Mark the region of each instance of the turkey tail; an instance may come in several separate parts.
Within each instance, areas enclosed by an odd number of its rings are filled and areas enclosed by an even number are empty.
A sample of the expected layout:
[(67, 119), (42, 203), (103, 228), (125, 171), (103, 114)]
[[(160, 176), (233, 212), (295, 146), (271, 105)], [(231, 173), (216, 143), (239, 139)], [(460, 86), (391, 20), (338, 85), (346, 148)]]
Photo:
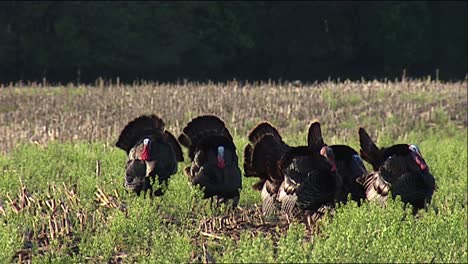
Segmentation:
[(164, 135), (165, 139), (165, 141), (171, 145), (175, 153), (177, 161), (181, 162), (185, 160), (184, 159), (182, 149), (179, 143), (175, 137), (170, 132), (166, 131), (165, 131)]
[[(279, 164), (280, 169), (283, 170), (287, 168), (291, 163), (293, 159), (299, 156), (314, 156), (319, 157), (316, 153), (308, 147), (302, 146), (298, 146), (300, 147), (292, 147), (282, 156), (280, 161)], [(315, 165), (319, 165), (318, 161)]]
[(213, 115), (205, 115), (203, 116), (199, 116), (191, 120), (183, 130), (182, 134), (179, 136), (178, 140), (183, 146), (188, 148), (189, 152), (189, 157), (193, 160), (196, 147), (201, 140), (209, 136), (222, 136), (227, 138), (228, 140), (233, 141), (232, 137), (225, 125), (225, 123), (219, 118)]
[(277, 129), (273, 127), (270, 123), (266, 122), (263, 122), (259, 124), (249, 133), (248, 137), (250, 142), (255, 145), (258, 142), (266, 135), (270, 134), (277, 138), (279, 142), (282, 142), (282, 138), (279, 133)]
[(288, 215), (295, 215), (299, 211), (299, 207), (297, 205), (298, 198), (296, 194), (284, 195), (282, 192), (281, 200), (281, 212)]
[(251, 161), (251, 168), (254, 168), (254, 171), (251, 176), (262, 174), (268, 175), (267, 177), (275, 182), (282, 181), (283, 177), (278, 165), (282, 155), (287, 151), (289, 147), (281, 142), (278, 142), (276, 137), (270, 134), (263, 137), (263, 139), (256, 143), (253, 149)]
[(361, 150), (360, 148), (360, 153), (363, 159), (370, 163), (375, 171), (378, 170), (381, 162), (381, 156), (382, 156), (381, 152), (372, 140), (364, 128), (359, 128), (359, 139)]
[(263, 187), (266, 181), (266, 179), (260, 179), (259, 181), (255, 183), (252, 187), (254, 190), (262, 190)]
[(321, 131), (320, 123), (316, 121), (311, 124), (308, 131), (308, 146), (314, 150), (315, 151), (319, 151), (322, 147), (326, 145), (324, 142)]
[(131, 148), (143, 137), (147, 135), (153, 135), (157, 137), (161, 137), (164, 131), (165, 125), (164, 121), (156, 115), (142, 115), (127, 124), (121, 133), (116, 144), (117, 147), (125, 150), (128, 154)]
[(246, 177), (249, 177), (256, 176), (256, 172), (253, 166), (253, 149), (251, 145), (247, 145), (244, 150), (244, 173)]
[(268, 182), (264, 182), (264, 186), (259, 186), (259, 190), (261, 190), (262, 206), (262, 211), (264, 215), (271, 215), (276, 213), (278, 208), (278, 202), (276, 199), (276, 194), (271, 194), (268, 190)]
[(326, 214), (332, 214), (333, 212), (333, 204), (327, 204), (323, 205), (315, 211), (314, 212), (310, 212), (311, 214), (306, 216), (310, 218), (310, 222), (313, 226), (317, 224), (317, 222), (323, 218)]
[(359, 183), (364, 186), (366, 192), (366, 196), (367, 200), (372, 201), (376, 201), (382, 205), (386, 203), (391, 186), (391, 184), (381, 177), (380, 173), (376, 172), (372, 172), (372, 173), (359, 177), (355, 180)]
[[(249, 140), (250, 144), (245, 147), (244, 152), (244, 172), (246, 177), (255, 177), (259, 176), (260, 172), (255, 169), (254, 162), (258, 163), (262, 155), (266, 158), (270, 156), (268, 146), (265, 146), (264, 141), (265, 137), (268, 136), (267, 141), (281, 143), (282, 139), (279, 133), (270, 123), (266, 122), (262, 122), (255, 127), (248, 135)], [(264, 180), (255, 184), (252, 188), (260, 190), (263, 184), (266, 179), (262, 179)]]
[(264, 122), (256, 126), (248, 135), (250, 144), (245, 147), (244, 152), (244, 169), (245, 177), (257, 177), (261, 179), (252, 187), (260, 191), (266, 180), (271, 180), (277, 188), (283, 177), (278, 167), (278, 163), (281, 157), (289, 148), (283, 141), (278, 131), (271, 124)]

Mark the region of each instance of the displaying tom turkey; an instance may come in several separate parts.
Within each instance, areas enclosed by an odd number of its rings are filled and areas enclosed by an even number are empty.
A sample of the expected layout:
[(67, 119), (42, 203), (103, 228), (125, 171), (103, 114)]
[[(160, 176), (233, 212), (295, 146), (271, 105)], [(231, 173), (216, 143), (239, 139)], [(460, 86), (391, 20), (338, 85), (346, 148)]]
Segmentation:
[(371, 164), (373, 168), (373, 172), (358, 179), (364, 186), (366, 190), (366, 195), (368, 200), (377, 200), (381, 202), (385, 202), (388, 196), (389, 191), (391, 191), (393, 199), (398, 195), (405, 206), (409, 203), (413, 208), (413, 214), (417, 213), (419, 209), (425, 208), (427, 211), (427, 206), (431, 201), (435, 188), (435, 180), (418, 147), (413, 144), (397, 144), (390, 147), (386, 147), (378, 148), (367, 133), (363, 128), (359, 128), (360, 151), (362, 158)]
[(270, 123), (264, 122), (259, 124), (249, 133), (248, 138), (250, 142), (244, 149), (244, 173), (245, 177), (258, 177), (259, 181), (253, 185), (253, 189), (261, 191), (262, 205), (262, 210), (265, 215), (269, 215), (275, 213), (279, 206), (279, 202), (277, 196), (280, 187), (284, 180), (284, 175), (279, 167), (279, 163), (282, 157), (291, 148), (284, 143), (278, 131)]
[(127, 124), (121, 133), (116, 144), (117, 147), (125, 151), (127, 155), (125, 182), (124, 186), (128, 189), (133, 190), (138, 196), (142, 190), (145, 194), (150, 189), (150, 195), (162, 195), (162, 188), (157, 188), (154, 193), (152, 186), (157, 178), (159, 185), (164, 185), (171, 176), (177, 172), (178, 162), (183, 160), (183, 155), (181, 147), (174, 136), (169, 132), (165, 130), (165, 124), (163, 120), (155, 115), (142, 115)]
[(201, 186), (204, 190), (204, 198), (215, 197), (218, 202), (224, 202), (230, 199), (233, 199), (233, 207), (237, 206), (242, 185), (241, 173), (238, 164), (238, 159), (235, 146), (231, 135), (221, 119), (212, 115), (203, 115), (195, 118), (188, 123), (181, 134), (178, 139), (181, 144), (188, 149), (188, 154), (192, 164), (184, 170), (189, 177), (192, 184)]
[[(333, 151), (337, 172), (341, 177), (343, 182), (341, 191), (338, 196), (338, 201), (346, 203), (348, 195), (351, 194), (351, 199), (360, 203), (361, 199), (366, 199), (366, 194), (363, 185), (357, 182), (358, 178), (368, 173), (358, 152), (346, 145), (330, 145), (330, 147)], [(319, 122), (313, 122), (310, 126), (308, 132), (308, 146), (312, 148), (315, 151), (319, 151), (320, 148), (326, 145), (323, 139), (320, 124)]]
[(332, 149), (324, 145), (318, 152), (306, 146), (292, 147), (283, 142), (278, 132), (271, 124), (265, 122), (258, 125), (248, 134), (250, 144), (246, 146), (244, 165), (246, 177), (258, 177), (259, 181), (253, 187), (258, 190), (262, 189), (263, 214), (273, 214), (278, 210), (287, 215), (295, 215), (301, 211), (313, 217), (322, 210), (324, 206), (333, 205), (337, 196), (337, 192), (341, 187), (341, 181), (336, 172)]

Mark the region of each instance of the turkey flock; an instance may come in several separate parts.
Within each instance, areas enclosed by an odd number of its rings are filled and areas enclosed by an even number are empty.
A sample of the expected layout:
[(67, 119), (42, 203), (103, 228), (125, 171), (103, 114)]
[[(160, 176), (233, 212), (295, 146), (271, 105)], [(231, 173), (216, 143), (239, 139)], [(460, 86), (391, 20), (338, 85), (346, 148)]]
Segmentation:
[[(364, 128), (359, 128), (360, 153), (346, 145), (329, 145), (325, 143), (319, 122), (313, 122), (308, 129), (307, 144), (302, 146), (291, 146), (284, 142), (278, 130), (269, 122), (262, 122), (253, 128), (248, 134), (249, 143), (245, 146), (243, 163), (244, 177), (254, 177), (259, 179), (252, 188), (258, 190), (262, 200), (262, 214), (267, 215), (284, 215), (288, 217), (305, 216), (309, 223), (317, 221), (329, 209), (334, 207), (336, 203), (347, 203), (348, 197), (360, 204), (365, 200), (378, 202), (384, 205), (390, 194), (394, 198), (399, 195), (405, 207), (410, 203), (414, 216), (422, 208), (427, 210), (435, 189), (435, 180), (418, 147), (413, 144), (397, 144), (392, 146), (378, 148)], [(127, 153), (124, 186), (138, 195), (142, 192), (151, 196), (163, 195), (168, 179), (177, 172), (178, 162), (184, 161), (181, 145), (187, 149), (190, 165), (183, 170), (190, 182), (201, 187), (205, 198), (209, 198), (217, 204), (232, 201), (233, 209), (238, 205), (242, 186), (242, 173), (239, 167), (235, 144), (231, 135), (223, 120), (213, 115), (202, 115), (191, 120), (176, 139), (165, 127), (164, 121), (156, 115), (143, 115), (128, 123), (119, 136), (116, 146)], [(370, 172), (365, 168), (363, 159), (373, 167)]]

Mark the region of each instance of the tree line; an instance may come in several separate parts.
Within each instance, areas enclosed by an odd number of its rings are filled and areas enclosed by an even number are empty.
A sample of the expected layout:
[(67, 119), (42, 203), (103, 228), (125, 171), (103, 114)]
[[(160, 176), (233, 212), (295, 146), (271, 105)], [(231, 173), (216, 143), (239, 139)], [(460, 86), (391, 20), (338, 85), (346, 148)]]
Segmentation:
[(468, 2), (433, 1), (383, 2), (339, 1), (285, 2), (269, 1), (204, 1), (188, 2), (174, 1), (130, 2), (98, 1), (94, 2), (80, 1), (2, 1), (0, 7), (0, 82), (46, 79), (53, 82), (65, 82), (72, 81), (91, 82), (100, 77), (132, 81), (137, 79), (171, 81), (180, 79), (199, 80), (227, 80), (234, 79), (263, 80), (267, 79), (300, 80), (321, 80), (329, 78), (377, 78), (401, 76), (403, 69), (411, 76), (433, 75), (438, 68), (442, 79), (464, 79), (468, 68)]

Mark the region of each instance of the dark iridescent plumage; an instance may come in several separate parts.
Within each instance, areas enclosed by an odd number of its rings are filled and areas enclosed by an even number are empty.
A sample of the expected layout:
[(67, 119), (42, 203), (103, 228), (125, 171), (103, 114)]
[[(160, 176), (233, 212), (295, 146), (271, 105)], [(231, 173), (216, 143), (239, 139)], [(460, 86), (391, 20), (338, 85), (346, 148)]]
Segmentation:
[[(125, 151), (128, 157), (126, 167), (125, 186), (138, 194), (142, 191), (152, 190), (152, 186), (151, 179), (154, 183), (157, 174), (159, 184), (165, 183), (169, 177), (177, 172), (177, 161), (183, 161), (183, 154), (180, 146), (174, 136), (164, 129), (165, 125), (162, 119), (155, 115), (143, 115), (128, 123), (122, 131), (116, 144), (117, 147)], [(154, 194), (158, 195), (163, 194), (159, 187)]]
[[(365, 191), (362, 185), (355, 180), (368, 172), (367, 171), (358, 153), (352, 148), (346, 145), (331, 145), (330, 147), (333, 151), (335, 161), (337, 169), (337, 173), (341, 176), (343, 184), (342, 185), (341, 190), (338, 195), (338, 201), (346, 203), (348, 194), (351, 194), (352, 199), (359, 202), (360, 200), (365, 198)], [(308, 145), (312, 150), (317, 151), (321, 147), (325, 145), (321, 132), (320, 124), (319, 122), (315, 122), (310, 125), (308, 133)]]
[(332, 166), (325, 157), (307, 147), (304, 146), (300, 147), (292, 147), (282, 158), (280, 164), (280, 168), (285, 176), (285, 180), (280, 188), (278, 198), (282, 205), (282, 212), (287, 213), (293, 213), (294, 208), (293, 203), (297, 204), (297, 207), (304, 210), (315, 212), (323, 205), (333, 205), (336, 199), (342, 183), (339, 175), (332, 171)]
[(245, 177), (258, 177), (259, 181), (253, 186), (254, 189), (261, 190), (262, 202), (262, 209), (264, 213), (268, 215), (276, 212), (279, 206), (277, 198), (278, 191), (284, 179), (283, 174), (279, 168), (279, 162), (281, 158), (290, 148), (287, 144), (284, 143), (278, 131), (271, 124), (264, 122), (259, 124), (250, 132), (248, 136), (250, 143), (245, 147), (244, 156), (244, 169)]
[[(279, 210), (283, 213), (290, 215), (294, 215), (298, 212), (308, 212), (313, 215), (320, 208), (326, 204), (333, 203), (336, 197), (336, 185), (339, 184), (336, 173), (333, 172), (331, 164), (328, 159), (323, 156), (319, 153), (322, 149), (318, 151), (314, 151), (307, 147), (291, 147), (284, 143), (278, 132), (271, 124), (265, 122), (256, 126), (249, 134), (249, 138), (250, 144), (246, 146), (244, 159), (245, 177), (257, 177), (261, 179), (253, 187), (262, 191), (263, 210), (264, 214), (271, 214)], [(330, 155), (333, 155), (330, 148)]]
[(371, 200), (377, 199), (384, 202), (390, 189), (393, 197), (400, 196), (403, 203), (413, 205), (413, 214), (416, 214), (419, 209), (426, 208), (431, 201), (435, 188), (435, 180), (423, 158), (419, 150), (415, 145), (401, 144), (394, 145), (390, 147), (378, 149), (370, 137), (364, 129), (360, 127), (359, 134), (361, 149), (361, 156), (373, 166), (374, 172), (360, 179), (366, 188), (367, 198)]
[(191, 165), (185, 169), (185, 173), (190, 177), (191, 181), (194, 185), (199, 185), (204, 188), (204, 198), (217, 196), (219, 202), (230, 198), (234, 200), (233, 206), (237, 206), (239, 199), (239, 192), (242, 186), (241, 172), (238, 166), (238, 159), (235, 146), (232, 138), (223, 121), (216, 116), (207, 115), (194, 118), (191, 122), (189, 122), (178, 139), (181, 144), (188, 149), (190, 159), (192, 160)]

